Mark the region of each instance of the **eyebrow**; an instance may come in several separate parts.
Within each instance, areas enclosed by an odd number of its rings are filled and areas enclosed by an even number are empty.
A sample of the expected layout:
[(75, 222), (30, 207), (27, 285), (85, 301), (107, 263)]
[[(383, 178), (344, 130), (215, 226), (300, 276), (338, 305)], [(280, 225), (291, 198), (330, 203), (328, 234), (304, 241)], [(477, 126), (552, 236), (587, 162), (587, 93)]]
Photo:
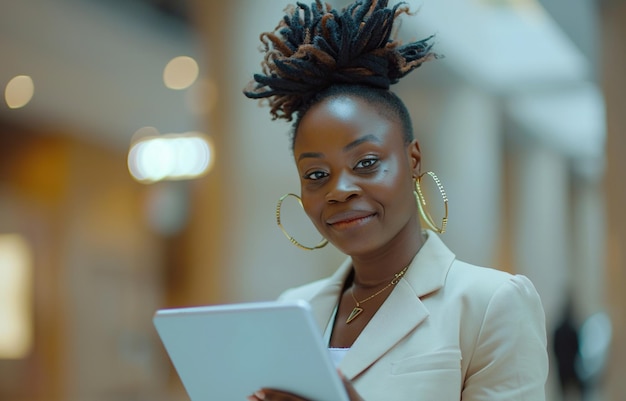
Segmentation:
[[(368, 134), (344, 146), (343, 151), (346, 152), (358, 146), (363, 143), (368, 142), (374, 142), (380, 144), (381, 140), (376, 135)], [(299, 161), (305, 158), (322, 158), (325, 156), (321, 153), (317, 152), (304, 152), (298, 157), (298, 161)]]
[(374, 142), (378, 144), (382, 143), (381, 142), (380, 138), (372, 134), (368, 134), (344, 146), (343, 151), (345, 152), (350, 150), (365, 142)]
[(298, 161), (299, 161), (305, 158), (323, 158), (323, 154), (322, 153), (314, 152), (304, 152), (298, 157)]

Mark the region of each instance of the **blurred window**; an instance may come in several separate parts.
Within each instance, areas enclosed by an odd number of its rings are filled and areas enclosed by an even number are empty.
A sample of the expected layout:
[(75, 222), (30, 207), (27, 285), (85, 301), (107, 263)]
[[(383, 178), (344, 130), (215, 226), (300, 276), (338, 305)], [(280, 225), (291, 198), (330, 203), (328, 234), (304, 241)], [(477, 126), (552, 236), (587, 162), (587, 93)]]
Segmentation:
[(33, 284), (32, 250), (25, 238), (16, 234), (1, 234), (0, 239), (0, 359), (18, 359), (26, 357), (32, 348), (33, 336), (32, 290)]

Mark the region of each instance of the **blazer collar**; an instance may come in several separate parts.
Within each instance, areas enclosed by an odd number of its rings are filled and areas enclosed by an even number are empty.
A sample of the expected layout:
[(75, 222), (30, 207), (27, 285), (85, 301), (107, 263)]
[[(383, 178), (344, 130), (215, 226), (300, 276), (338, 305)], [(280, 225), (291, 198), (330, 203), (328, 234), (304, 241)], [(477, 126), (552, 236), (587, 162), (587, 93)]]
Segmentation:
[[(419, 298), (439, 290), (444, 285), (445, 279), (455, 256), (434, 232), (426, 231), (426, 240), (414, 258), (406, 273), (354, 343), (350, 351), (342, 361), (339, 368), (347, 378), (352, 379), (370, 366), (411, 331), (417, 327), (430, 313)], [(346, 279), (352, 268), (352, 262), (349, 257), (330, 278), (327, 283), (310, 301), (316, 319), (321, 329), (325, 329), (337, 303)]]
[(334, 310), (337, 305), (345, 282), (352, 270), (352, 262), (351, 258), (347, 258), (340, 266), (333, 275), (329, 277), (326, 284), (309, 300), (315, 320), (323, 333), (326, 328)]
[(404, 277), (405, 282), (411, 286), (417, 297), (421, 297), (438, 290), (444, 285), (446, 277), (452, 263), (456, 258), (455, 254), (449, 250), (437, 234), (430, 230), (426, 230), (426, 239), (421, 249), (418, 251)]

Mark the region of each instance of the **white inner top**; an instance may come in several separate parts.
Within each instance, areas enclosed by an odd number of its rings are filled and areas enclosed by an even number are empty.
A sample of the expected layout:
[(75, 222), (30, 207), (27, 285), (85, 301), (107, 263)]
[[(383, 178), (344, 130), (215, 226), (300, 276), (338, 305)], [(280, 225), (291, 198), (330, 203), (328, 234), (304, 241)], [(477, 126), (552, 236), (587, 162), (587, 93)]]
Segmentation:
[(351, 348), (329, 348), (331, 359), (336, 367), (338, 367), (340, 363), (350, 349)]
[[(329, 347), (330, 356), (335, 366), (338, 366), (350, 349), (351, 348), (339, 348)], [(334, 310), (325, 330), (324, 335), (324, 340), (327, 345), (331, 344), (330, 343), (330, 338), (336, 316), (337, 310), (337, 306), (335, 306)]]

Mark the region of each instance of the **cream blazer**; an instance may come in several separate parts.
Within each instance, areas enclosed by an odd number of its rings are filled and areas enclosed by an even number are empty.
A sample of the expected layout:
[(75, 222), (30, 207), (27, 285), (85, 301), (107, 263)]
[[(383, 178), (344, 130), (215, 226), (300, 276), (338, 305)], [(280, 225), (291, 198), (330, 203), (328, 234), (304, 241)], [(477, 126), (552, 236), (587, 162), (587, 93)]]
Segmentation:
[[(544, 313), (540, 299), (532, 283), (524, 276), (510, 274), (493, 269), (475, 266), (459, 261), (434, 232), (427, 232), (427, 239), (404, 276), (357, 339), (338, 367), (351, 380), (365, 401), (444, 401), (469, 400), (545, 401), (544, 387), (548, 372), (548, 362)], [(302, 299), (309, 302), (321, 331), (326, 328), (337, 304), (343, 284), (352, 269), (349, 257), (331, 277), (286, 291), (280, 298), (285, 300)]]

